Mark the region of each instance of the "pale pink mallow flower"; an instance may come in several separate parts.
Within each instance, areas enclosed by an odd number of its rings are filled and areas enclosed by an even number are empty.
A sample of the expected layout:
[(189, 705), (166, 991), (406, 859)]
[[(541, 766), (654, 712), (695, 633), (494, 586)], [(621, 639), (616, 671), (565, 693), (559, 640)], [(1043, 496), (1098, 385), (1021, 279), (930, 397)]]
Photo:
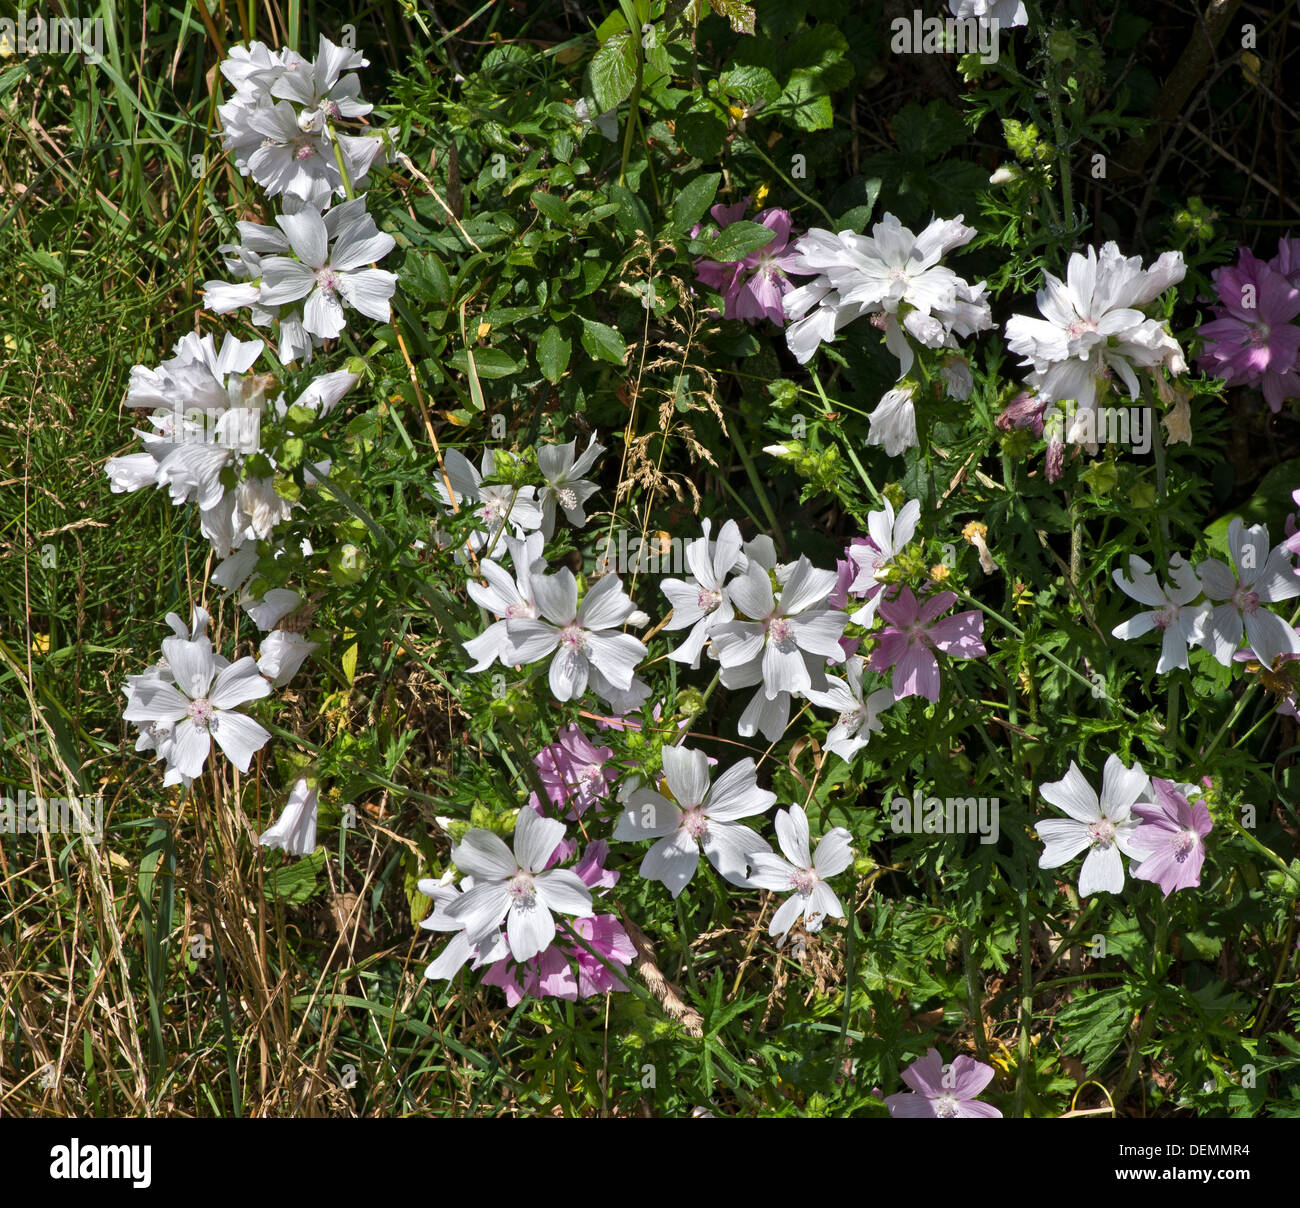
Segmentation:
[(1139, 763), (1128, 769), (1116, 755), (1111, 755), (1105, 764), (1101, 800), (1073, 761), (1063, 779), (1038, 786), (1044, 799), (1068, 815), (1066, 819), (1047, 819), (1036, 823), (1035, 829), (1045, 846), (1038, 867), (1045, 869), (1057, 868), (1087, 850), (1077, 886), (1080, 898), (1099, 892), (1121, 893), (1125, 879), (1121, 852), (1135, 861), (1141, 858), (1133, 843), (1139, 822), (1131, 816), (1133, 805), (1149, 792), (1149, 779)]
[(556, 937), (556, 927), (552, 912), (581, 917), (591, 917), (591, 892), (573, 870), (547, 867), (566, 830), (562, 822), (543, 818), (527, 807), (518, 812), (512, 852), (495, 832), (472, 828), (452, 850), (452, 863), (473, 876), (476, 885), (446, 909), (449, 918), (463, 924), (468, 942), (473, 946), (490, 937), (505, 922), (510, 953), (516, 961), (525, 961), (546, 949)]
[(206, 636), (192, 641), (173, 636), (162, 643), (170, 681), (159, 677), (146, 683), (136, 680), (123, 718), (143, 726), (164, 728), (171, 734), (166, 756), (168, 768), (165, 784), (188, 783), (202, 772), (214, 739), (240, 772), (247, 772), (253, 755), (270, 739), (270, 733), (254, 720), (237, 711), (239, 706), (271, 694), (271, 683), (260, 674), (253, 658), (245, 657), (232, 664), (215, 652)]
[(1157, 578), (1149, 564), (1138, 555), (1130, 555), (1128, 576), (1118, 568), (1113, 571), (1114, 582), (1132, 599), (1149, 606), (1151, 611), (1139, 613), (1114, 627), (1111, 635), (1127, 641), (1155, 630), (1162, 634), (1162, 649), (1156, 668), (1158, 674), (1188, 667), (1188, 647), (1201, 639), (1211, 606), (1204, 602), (1192, 604), (1202, 593), (1202, 585), (1194, 569), (1176, 553), (1169, 561), (1168, 572), (1174, 586), (1165, 586)]
[(1271, 665), (1280, 654), (1300, 654), (1300, 635), (1280, 616), (1263, 606), (1300, 596), (1300, 582), (1285, 544), (1270, 550), (1268, 528), (1262, 524), (1246, 528), (1239, 516), (1229, 523), (1228, 543), (1237, 575), (1218, 559), (1207, 559), (1197, 566), (1198, 577), (1213, 607), (1204, 625), (1200, 642), (1223, 666), (1229, 666), (1244, 634), (1251, 649), (1264, 665)]
[(994, 1074), (993, 1068), (965, 1055), (958, 1055), (950, 1065), (945, 1065), (938, 1050), (931, 1047), (925, 1057), (918, 1060), (902, 1072), (902, 1080), (913, 1089), (911, 1093), (900, 1092), (886, 1097), (885, 1102), (893, 1118), (1002, 1118), (1002, 1114), (996, 1107), (978, 1100), (977, 1096), (986, 1088)]
[(718, 873), (733, 884), (751, 888), (747, 873), (752, 853), (771, 850), (764, 838), (738, 820), (765, 812), (776, 802), (776, 794), (758, 787), (756, 765), (751, 757), (732, 765), (711, 786), (707, 758), (703, 752), (672, 746), (662, 749), (663, 775), (672, 798), (647, 787), (630, 792), (612, 838), (618, 841), (658, 840), (646, 853), (639, 870), (643, 878), (662, 882), (675, 899), (695, 875), (701, 846)]
[(1186, 794), (1194, 788), (1153, 776), (1152, 781), (1157, 803), (1137, 803), (1132, 810), (1142, 821), (1132, 841), (1132, 847), (1138, 852), (1141, 862), (1131, 867), (1133, 877), (1159, 884), (1165, 898), (1175, 891), (1199, 886), (1205, 852), (1204, 840), (1212, 828), (1210, 813), (1204, 801), (1190, 803)]
[(893, 668), (891, 685), (895, 700), (918, 694), (930, 702), (938, 701), (941, 675), (935, 650), (950, 657), (967, 659), (984, 657), (987, 652), (982, 642), (983, 618), (977, 610), (971, 610), (938, 620), (958, 601), (955, 592), (941, 592), (919, 603), (909, 588), (905, 586), (883, 593), (878, 611), (885, 625), (870, 656), (867, 668), (878, 673)]
[(668, 654), (670, 659), (698, 668), (701, 654), (716, 627), (734, 620), (735, 614), (727, 591), (727, 579), (744, 559), (740, 529), (733, 519), (723, 524), (715, 541), (710, 538), (711, 520), (705, 519), (702, 523), (704, 536), (687, 543), (684, 552), (691, 579), (666, 578), (660, 586), (672, 607), (672, 617), (664, 626), (665, 630), (691, 629), (684, 641)]
[(617, 575), (605, 575), (590, 588), (579, 605), (576, 577), (566, 568), (551, 576), (536, 575), (531, 582), (540, 617), (507, 620), (507, 630), (514, 662), (529, 664), (554, 655), (547, 674), (554, 697), (561, 702), (577, 699), (587, 690), (589, 680), (597, 694), (608, 700), (613, 694), (631, 691), (636, 669), (648, 650), (637, 637), (617, 631), (636, 612)]
[(867, 746), (870, 734), (883, 728), (878, 715), (893, 704), (896, 698), (892, 689), (883, 687), (866, 694), (863, 682), (864, 660), (853, 655), (846, 660), (845, 679), (826, 674), (824, 689), (809, 688), (804, 695), (817, 706), (835, 711), (839, 716), (827, 736), (826, 749), (850, 763), (858, 752)]
[(826, 833), (818, 843), (815, 853), (810, 856), (810, 833), (805, 811), (797, 804), (776, 813), (775, 822), (779, 844), (784, 857), (768, 852), (755, 852), (749, 857), (752, 869), (749, 879), (755, 887), (791, 895), (776, 911), (769, 925), (769, 935), (783, 940), (793, 926), (802, 918), (804, 930), (811, 933), (820, 930), (826, 917), (844, 918), (843, 905), (826, 881), (845, 871), (852, 862), (851, 835), (845, 828), (836, 827)]

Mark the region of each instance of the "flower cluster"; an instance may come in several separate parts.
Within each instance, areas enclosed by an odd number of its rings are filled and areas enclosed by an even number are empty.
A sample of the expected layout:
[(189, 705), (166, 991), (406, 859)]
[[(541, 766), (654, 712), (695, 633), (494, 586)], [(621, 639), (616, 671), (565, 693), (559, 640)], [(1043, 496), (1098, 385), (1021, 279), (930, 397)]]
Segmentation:
[(1087, 851), (1077, 882), (1081, 898), (1100, 892), (1121, 893), (1124, 883), (1124, 866), (1121, 854), (1136, 862), (1129, 870), (1135, 878), (1158, 883), (1166, 897), (1176, 890), (1199, 886), (1204, 856), (1204, 840), (1213, 826), (1204, 801), (1191, 806), (1188, 798), (1201, 792), (1196, 786), (1150, 777), (1137, 762), (1130, 769), (1114, 754), (1106, 762), (1100, 799), (1073, 761), (1064, 779), (1039, 786), (1041, 796), (1068, 816), (1038, 822), (1036, 829), (1045, 846), (1038, 867), (1056, 868)]

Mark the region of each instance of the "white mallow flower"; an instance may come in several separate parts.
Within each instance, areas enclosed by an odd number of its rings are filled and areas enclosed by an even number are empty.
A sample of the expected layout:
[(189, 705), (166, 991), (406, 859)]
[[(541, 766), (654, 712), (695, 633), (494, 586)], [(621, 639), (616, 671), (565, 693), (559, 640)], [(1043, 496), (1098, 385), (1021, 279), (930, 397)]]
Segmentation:
[(1023, 0), (949, 0), (949, 8), (954, 16), (963, 19), (975, 18), (982, 24), (995, 23), (1000, 28), (1008, 28), (1028, 25), (1028, 13)]
[(733, 620), (735, 614), (727, 594), (726, 579), (744, 560), (740, 531), (735, 521), (727, 520), (721, 528), (716, 541), (710, 539), (711, 520), (705, 519), (702, 524), (704, 536), (687, 543), (684, 554), (692, 576), (689, 580), (666, 579), (660, 584), (672, 607), (672, 618), (664, 627), (668, 630), (691, 629), (685, 640), (668, 654), (670, 659), (698, 667), (701, 654), (715, 627)]
[(316, 60), (308, 62), (296, 57), (274, 76), (270, 86), (270, 95), (290, 101), (308, 111), (318, 110), (330, 118), (358, 118), (370, 113), (374, 107), (359, 98), (360, 81), (354, 70), (368, 65), (368, 61), (360, 50), (337, 45), (321, 35)]
[(318, 815), (318, 789), (310, 786), (305, 778), (299, 778), (294, 785), (285, 808), (277, 821), (260, 836), (259, 842), (261, 846), (278, 848), (293, 856), (308, 856), (315, 850)]
[(1151, 607), (1152, 611), (1139, 613), (1113, 628), (1112, 635), (1130, 641), (1155, 629), (1162, 633), (1162, 649), (1156, 668), (1158, 674), (1188, 667), (1188, 646), (1200, 642), (1211, 606), (1204, 602), (1192, 603), (1202, 593), (1202, 585), (1195, 570), (1176, 553), (1170, 560), (1168, 570), (1173, 586), (1168, 588), (1160, 583), (1149, 564), (1138, 555), (1130, 555), (1128, 576), (1118, 568), (1113, 571), (1113, 580), (1127, 596)]
[(544, 540), (542, 532), (533, 532), (522, 542), (508, 535), (505, 539), (516, 572), (513, 576), (493, 560), (483, 559), (479, 564), (479, 572), (486, 584), (470, 580), (466, 590), (475, 603), (491, 612), (498, 619), (478, 637), (461, 644), (476, 662), (469, 670), (476, 673), (485, 670), (498, 660), (507, 666), (515, 663), (508, 633), (508, 621), (537, 617), (537, 606), (533, 595), (532, 574), (535, 567), (540, 574), (546, 567), (542, 559)]
[(306, 332), (324, 338), (335, 338), (345, 330), (344, 303), (375, 321), (386, 322), (391, 316), (390, 300), (396, 287), (396, 274), (366, 266), (385, 257), (396, 245), (393, 236), (375, 229), (370, 218), (358, 218), (339, 230), (332, 243), (324, 218), (315, 209), (305, 208), (295, 213), (276, 217), (287, 236), (296, 260), (285, 256), (269, 256), (262, 261), (261, 303), (280, 306), (304, 299), (303, 322)]
[(825, 690), (807, 689), (804, 694), (815, 704), (838, 713), (838, 719), (827, 736), (826, 748), (850, 763), (858, 752), (867, 746), (870, 734), (883, 728), (878, 715), (895, 702), (892, 688), (882, 687), (864, 698), (863, 676), (864, 660), (856, 655), (846, 659), (846, 677), (842, 680), (829, 674), (825, 678)]
[(493, 547), (504, 525), (509, 523), (516, 537), (522, 540), (527, 532), (540, 529), (542, 522), (542, 509), (535, 497), (536, 489), (531, 486), (516, 488), (506, 485), (484, 485), (483, 479), (495, 475), (496, 460), (494, 450), (485, 449), (483, 456), (481, 473), (459, 450), (449, 450), (442, 459), (450, 491), (440, 474), (433, 474), (433, 488), (440, 501), (454, 512), (470, 509), (485, 531), (472, 533), (466, 543), (472, 551)]
[(259, 672), (268, 678), (275, 688), (284, 687), (292, 680), (308, 656), (319, 644), (308, 640), (300, 634), (276, 629), (265, 637), (261, 643), (257, 664)]
[(1100, 388), (1117, 373), (1134, 400), (1141, 390), (1134, 368), (1151, 369), (1163, 365), (1176, 375), (1187, 370), (1180, 348), (1163, 323), (1147, 317), (1140, 309), (1184, 277), (1185, 265), (1179, 252), (1166, 252), (1147, 270), (1142, 270), (1140, 257), (1124, 258), (1114, 242), (1070, 256), (1065, 282), (1046, 272), (1044, 287), (1037, 292), (1037, 303), (1043, 318), (1013, 315), (1005, 326), (1007, 348), (1025, 358), (1021, 365), (1032, 369), (1026, 381), (1048, 402), (1075, 400), (1078, 406), (1066, 439), (1074, 443), (1086, 440), (1091, 421), (1084, 413), (1095, 410)]
[(825, 603), (836, 582), (836, 572), (814, 568), (802, 554), (783, 585), (779, 598), (774, 597), (770, 577), (759, 565), (752, 565), (728, 585), (728, 593), (737, 611), (752, 620), (734, 620), (715, 627), (712, 644), (722, 668), (739, 668), (760, 658), (764, 693), (770, 701), (782, 692), (801, 693), (813, 684), (804, 654), (842, 664), (845, 656), (839, 641), (849, 617), (843, 612), (825, 608)]
[(769, 935), (783, 940), (797, 921), (803, 917), (805, 931), (820, 931), (825, 917), (844, 918), (844, 910), (838, 898), (826, 881), (846, 870), (852, 861), (851, 835), (845, 828), (835, 827), (820, 839), (815, 854), (810, 856), (810, 834), (806, 815), (801, 806), (793, 805), (788, 809), (777, 811), (775, 818), (778, 841), (785, 858), (769, 852), (757, 852), (750, 856), (752, 886), (791, 895), (776, 911), (769, 925)]
[(536, 452), (538, 467), (545, 481), (539, 496), (542, 509), (541, 531), (549, 541), (554, 531), (556, 504), (561, 508), (570, 524), (577, 528), (585, 526), (587, 519), (583, 505), (598, 489), (597, 484), (583, 477), (606, 450), (592, 435), (587, 448), (575, 461), (576, 439), (563, 445), (538, 445)]
[(1139, 763), (1128, 769), (1116, 755), (1111, 755), (1105, 764), (1101, 800), (1073, 761), (1064, 779), (1039, 786), (1041, 796), (1069, 816), (1065, 819), (1049, 819), (1037, 822), (1035, 828), (1045, 845), (1038, 867), (1046, 869), (1059, 867), (1083, 851), (1088, 851), (1079, 876), (1078, 893), (1083, 898), (1099, 891), (1119, 893), (1124, 885), (1124, 868), (1120, 852), (1140, 862), (1144, 854), (1131, 845), (1140, 820), (1130, 816), (1133, 804), (1149, 797), (1149, 778)]
[(867, 444), (882, 445), (889, 456), (897, 456), (919, 444), (914, 403), (914, 386), (909, 382), (902, 386), (890, 390), (883, 396), (873, 412), (868, 415), (869, 429)]
[(521, 617), (505, 622), (513, 661), (525, 665), (553, 655), (548, 674), (550, 688), (558, 701), (577, 699), (586, 691), (590, 677), (596, 690), (608, 698), (608, 686), (625, 693), (632, 689), (636, 668), (648, 652), (644, 644), (633, 635), (617, 632), (635, 609), (616, 575), (606, 575), (590, 587), (579, 606), (576, 578), (567, 568), (551, 576), (535, 575), (531, 583), (540, 618)]
[(764, 838), (738, 820), (765, 812), (776, 802), (776, 794), (758, 787), (755, 762), (749, 758), (731, 766), (710, 786), (708, 759), (703, 752), (669, 745), (662, 752), (664, 778), (672, 798), (652, 789), (639, 789), (629, 794), (613, 835), (614, 840), (631, 841), (653, 838), (658, 840), (645, 855), (638, 871), (644, 878), (662, 882), (675, 899), (695, 875), (701, 846), (718, 873), (734, 884), (748, 888), (747, 867), (753, 853), (771, 850)]
[(260, 631), (269, 632), (285, 617), (296, 611), (303, 602), (303, 597), (296, 591), (286, 588), (271, 588), (259, 600), (246, 591), (240, 594), (239, 603)]
[(433, 980), (451, 979), (471, 958), (473, 970), (511, 956), (506, 936), (499, 928), (472, 944), (463, 921), (450, 916), (447, 910), (474, 886), (474, 877), (465, 876), (458, 885), (453, 882), (454, 870), (448, 869), (441, 880), (421, 879), (417, 884), (418, 891), (434, 901), (434, 910), (419, 924), (424, 929), (443, 932), (456, 932), (440, 954), (425, 970), (424, 977)]
[(127, 406), (172, 410), (187, 414), (192, 408), (204, 411), (224, 411), (231, 403), (230, 376), (246, 374), (265, 348), (262, 340), (241, 341), (226, 333), (218, 350), (211, 334), (200, 337), (194, 333), (188, 333), (176, 342), (172, 356), (153, 369), (140, 364), (132, 367), (125, 402)]
[(1262, 606), (1300, 596), (1300, 583), (1285, 545), (1270, 551), (1268, 528), (1262, 524), (1246, 528), (1238, 516), (1229, 523), (1228, 542), (1237, 576), (1219, 559), (1206, 559), (1196, 569), (1207, 598), (1215, 603), (1206, 621), (1200, 642), (1222, 664), (1230, 666), (1244, 631), (1247, 642), (1265, 667), (1271, 666), (1278, 654), (1300, 654), (1300, 635), (1281, 617)]
[(253, 754), (269, 740), (271, 734), (255, 721), (236, 711), (239, 705), (271, 694), (271, 685), (259, 672), (251, 656), (230, 664), (214, 653), (207, 637), (191, 641), (174, 636), (163, 641), (163, 651), (173, 682), (159, 681), (147, 686), (138, 684), (124, 714), (125, 720), (151, 725), (160, 724), (172, 726), (172, 744), (167, 756), (172, 784), (201, 774), (214, 738), (239, 771), (247, 773)]
[(490, 936), (504, 920), (510, 952), (516, 962), (526, 961), (549, 947), (557, 932), (552, 911), (577, 917), (592, 917), (591, 892), (574, 871), (546, 866), (565, 833), (563, 822), (543, 818), (526, 806), (518, 812), (512, 851), (494, 832), (472, 828), (452, 850), (452, 860), (456, 867), (473, 875), (476, 885), (445, 911), (450, 918), (463, 923), (470, 944)]
[(868, 532), (872, 545), (852, 545), (847, 553), (857, 572), (848, 590), (856, 596), (870, 595), (865, 604), (850, 617), (854, 623), (870, 627), (873, 622), (883, 581), (878, 576), (913, 539), (921, 511), (921, 504), (916, 499), (906, 502), (896, 516), (890, 500), (882, 499), (883, 510), (870, 513), (868, 517)]
[[(900, 359), (900, 379), (910, 370), (915, 357), (904, 331), (927, 348), (956, 347), (955, 335), (968, 336), (993, 324), (983, 281), (973, 286), (937, 262), (944, 254), (970, 241), (976, 231), (962, 224), (962, 215), (950, 220), (933, 220), (918, 236), (887, 212), (868, 237), (848, 232), (810, 231), (794, 248), (799, 257), (791, 272), (817, 272), (818, 280), (787, 295), (784, 304), (787, 317), (796, 320), (787, 331), (787, 341), (799, 360), (807, 360), (815, 346), (847, 321), (865, 314), (881, 315), (887, 348)], [(822, 314), (807, 314), (814, 304)]]

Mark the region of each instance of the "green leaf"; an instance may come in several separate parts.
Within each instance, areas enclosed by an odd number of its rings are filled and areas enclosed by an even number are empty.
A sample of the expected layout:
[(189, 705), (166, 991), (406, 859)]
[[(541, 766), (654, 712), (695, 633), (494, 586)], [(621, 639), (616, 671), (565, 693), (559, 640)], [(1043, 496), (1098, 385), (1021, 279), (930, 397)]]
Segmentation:
[(319, 890), (317, 875), (326, 861), (326, 852), (322, 847), (310, 855), (281, 865), (270, 870), (266, 879), (267, 891), (272, 900), (288, 905), (302, 905), (309, 901)]
[(707, 255), (709, 259), (722, 263), (741, 261), (752, 252), (772, 241), (776, 232), (762, 224), (743, 220), (731, 224), (719, 232), (716, 239), (707, 241)]
[(688, 183), (678, 194), (673, 203), (673, 226), (676, 231), (683, 232), (689, 230), (692, 225), (699, 221), (714, 199), (721, 179), (721, 173), (708, 173), (697, 177)]
[(444, 306), (448, 304), (452, 295), (451, 281), (446, 269), (437, 255), (431, 252), (418, 252), (411, 250), (407, 254), (402, 267), (402, 290), (421, 300)]
[(942, 100), (934, 99), (924, 108), (915, 103), (909, 103), (896, 114), (891, 123), (894, 138), (903, 154), (927, 161), (941, 157), (965, 137), (964, 125), (956, 112)]
[(770, 104), (780, 96), (782, 90), (778, 81), (771, 71), (764, 67), (756, 65), (740, 65), (726, 71), (720, 78), (720, 88), (726, 99), (746, 107), (759, 103)]
[(628, 97), (635, 83), (636, 63), (636, 50), (629, 33), (624, 30), (612, 35), (593, 56), (589, 70), (596, 112), (603, 113), (614, 108)]
[(734, 33), (755, 34), (755, 8), (741, 0), (710, 0), (714, 13), (728, 21)]
[(582, 317), (583, 331), (581, 338), (582, 345), (590, 356), (620, 365), (625, 361), (627, 348), (620, 334), (613, 328), (605, 324)]
[(546, 380), (556, 385), (561, 379), (569, 363), (572, 349), (571, 340), (561, 332), (557, 326), (550, 324), (542, 334), (536, 346), (536, 356), (538, 365)]
[(689, 113), (678, 119), (675, 130), (678, 141), (684, 150), (692, 157), (702, 160), (716, 159), (723, 149), (727, 132), (724, 123), (711, 113)]
[(564, 226), (569, 226), (570, 218), (568, 206), (562, 198), (550, 193), (540, 191), (536, 191), (531, 194), (531, 202), (536, 209), (553, 223)]
[[(482, 347), (473, 349), (474, 365), (479, 378), (493, 379), (505, 377), (517, 372), (520, 367), (519, 363), (501, 348), (493, 347)], [(468, 356), (466, 350), (460, 349), (448, 356), (448, 362), (462, 372), (468, 372)]]

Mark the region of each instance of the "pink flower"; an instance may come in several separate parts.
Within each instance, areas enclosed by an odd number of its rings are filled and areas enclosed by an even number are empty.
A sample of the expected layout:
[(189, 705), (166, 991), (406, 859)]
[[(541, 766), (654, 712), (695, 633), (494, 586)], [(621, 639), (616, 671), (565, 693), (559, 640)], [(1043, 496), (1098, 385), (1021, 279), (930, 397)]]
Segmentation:
[(884, 595), (878, 612), (886, 624), (870, 657), (869, 668), (877, 673), (893, 667), (892, 688), (896, 700), (912, 695), (919, 695), (932, 702), (939, 698), (940, 676), (935, 649), (955, 658), (979, 658), (987, 653), (981, 640), (983, 621), (978, 611), (971, 610), (934, 622), (957, 602), (954, 592), (941, 592), (919, 604), (909, 588), (901, 587), (896, 593)]
[(1229, 386), (1247, 386), (1261, 389), (1271, 410), (1278, 413), (1285, 398), (1300, 397), (1300, 377), (1295, 372), (1300, 354), (1300, 327), (1290, 322), (1300, 314), (1300, 291), (1284, 275), (1242, 248), (1238, 265), (1216, 269), (1212, 276), (1222, 306), (1213, 307), (1216, 317), (1198, 330), (1207, 347), (1198, 362), (1200, 368), (1225, 380)]
[[(740, 319), (755, 324), (765, 317), (780, 326), (784, 326), (783, 297), (794, 288), (787, 275), (793, 265), (795, 254), (789, 247), (791, 231), (791, 214), (786, 209), (773, 208), (761, 211), (752, 219), (774, 231), (774, 239), (736, 263), (720, 263), (703, 258), (696, 262), (697, 279), (724, 295), (724, 319)], [(749, 198), (730, 206), (714, 205), (710, 213), (720, 229), (742, 220)]]
[[(603, 766), (613, 753), (610, 747), (597, 747), (573, 724), (561, 732), (556, 742), (545, 747), (534, 759), (549, 800), (555, 805), (568, 808), (568, 817), (575, 820), (594, 804), (607, 796), (609, 787), (617, 778), (617, 773)], [(529, 801), (538, 812), (542, 812), (533, 794)]]
[(1167, 780), (1152, 776), (1152, 783), (1159, 804), (1141, 803), (1133, 805), (1133, 813), (1142, 819), (1142, 824), (1131, 838), (1131, 847), (1149, 854), (1131, 870), (1133, 877), (1158, 883), (1166, 899), (1175, 890), (1199, 886), (1204, 857), (1204, 837), (1213, 829), (1209, 811), (1203, 800), (1191, 805), (1179, 786)]
[(1002, 1114), (997, 1108), (976, 1099), (993, 1077), (994, 1069), (966, 1055), (960, 1055), (949, 1065), (945, 1065), (938, 1050), (930, 1047), (926, 1057), (919, 1059), (901, 1073), (902, 1080), (916, 1093), (898, 1093), (884, 1098), (893, 1118), (1002, 1118)]

